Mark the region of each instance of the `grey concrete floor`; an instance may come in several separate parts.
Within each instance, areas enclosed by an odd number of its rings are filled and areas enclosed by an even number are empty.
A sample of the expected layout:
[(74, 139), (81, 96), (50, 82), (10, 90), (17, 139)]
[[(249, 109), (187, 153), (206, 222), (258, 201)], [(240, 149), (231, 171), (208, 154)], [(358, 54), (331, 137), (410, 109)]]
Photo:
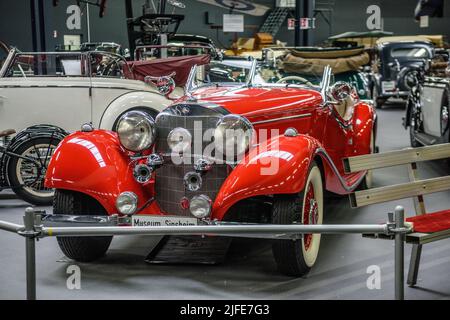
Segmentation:
[[(393, 255), (394, 249), (392, 241), (366, 239), (356, 235), (325, 235), (322, 239), (321, 250), (315, 267), (306, 277), (297, 279), (286, 277), (277, 273), (268, 242), (259, 240), (235, 240), (225, 263), (215, 266), (182, 265), (170, 266), (146, 264), (143, 259), (156, 242), (156, 238), (141, 236), (115, 237), (107, 256), (95, 263), (88, 264), (71, 262), (61, 253), (54, 238), (47, 238), (37, 242), (37, 294), (39, 299), (392, 299), (394, 295), (393, 285), (394, 271)], [(450, 239), (424, 246), (423, 255), (417, 288), (406, 288), (405, 297), (409, 299), (450, 299)], [(25, 295), (25, 270), (24, 239), (10, 233), (0, 232), (0, 299), (23, 299)], [(404, 206), (408, 215), (413, 215), (413, 205), (411, 199), (358, 209), (350, 209), (347, 197), (328, 201), (324, 223), (377, 223), (386, 221), (386, 213), (399, 204)], [(379, 136), (378, 143), (381, 151), (393, 150), (409, 146), (408, 133), (401, 127), (401, 119), (404, 112), (403, 105), (390, 105), (379, 111)], [(0, 219), (20, 223), (27, 203), (14, 199), (2, 199), (0, 203)], [(376, 171), (374, 177), (376, 186), (408, 181), (406, 168), (396, 167)], [(429, 211), (450, 208), (450, 191), (425, 197)], [(449, 172), (442, 160), (420, 165), (422, 178), (445, 175)], [(66, 285), (68, 277), (67, 268), (76, 263), (81, 269), (81, 290), (69, 290)], [(381, 288), (369, 290), (366, 284), (368, 277), (367, 268), (374, 265), (379, 267), (381, 272)], [(410, 245), (406, 247), (406, 266), (409, 260)]]

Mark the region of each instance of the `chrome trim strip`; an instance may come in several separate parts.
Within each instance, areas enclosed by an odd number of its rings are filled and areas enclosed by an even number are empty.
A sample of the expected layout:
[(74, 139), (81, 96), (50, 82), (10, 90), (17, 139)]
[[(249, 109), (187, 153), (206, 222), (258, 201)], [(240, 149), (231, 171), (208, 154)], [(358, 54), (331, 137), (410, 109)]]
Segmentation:
[(339, 180), (343, 188), (348, 192), (352, 192), (359, 186), (363, 179), (364, 179), (365, 175), (361, 176), (361, 178), (356, 181), (353, 185), (349, 186), (347, 184), (343, 177), (340, 174), (334, 163), (331, 158), (323, 148), (319, 148), (316, 150), (316, 154), (320, 154), (324, 156), (327, 160), (334, 173), (335, 173)]
[(281, 121), (286, 120), (298, 118), (304, 118), (312, 116), (312, 113), (307, 113), (305, 114), (297, 115), (293, 116), (289, 116), (277, 118), (270, 119), (268, 120), (264, 120), (253, 122), (251, 123), (254, 125), (273, 122), (277, 121)]

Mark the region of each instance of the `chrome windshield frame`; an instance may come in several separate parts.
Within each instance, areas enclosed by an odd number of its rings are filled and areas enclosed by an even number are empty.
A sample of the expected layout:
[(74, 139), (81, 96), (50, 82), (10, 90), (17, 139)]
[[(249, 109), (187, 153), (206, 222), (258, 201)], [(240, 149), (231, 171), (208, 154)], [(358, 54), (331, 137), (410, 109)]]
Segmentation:
[(327, 94), (330, 86), (332, 74), (332, 69), (328, 64), (324, 69), (322, 77), (322, 80), (320, 84), (320, 91), (323, 101), (323, 102), (325, 105), (328, 101), (328, 96)]
[[(65, 51), (57, 52), (59, 51), (39, 52), (22, 52), (13, 47), (10, 52), (1, 69), (0, 70), (0, 78), (3, 78), (8, 72), (12, 64), (17, 56), (37, 56), (41, 55), (58, 56), (79, 56), (81, 62), (85, 64), (86, 71), (84, 75), (80, 75), (79, 77), (86, 78), (91, 78), (91, 70), (90, 63), (88, 63), (93, 55), (104, 55), (112, 57), (116, 61), (122, 61), (124, 66), (128, 69), (128, 72), (132, 75), (134, 80), (134, 75), (132, 71), (125, 58), (121, 55), (116, 53), (105, 51)], [(56, 77), (55, 75), (50, 77)]]
[(256, 74), (257, 66), (257, 60), (253, 58), (249, 73), (248, 78), (245, 85), (248, 87), (253, 86), (254, 82), (254, 78)]
[(246, 82), (239, 83), (227, 82), (216, 82), (199, 86), (194, 83), (195, 76), (198, 69), (198, 65), (194, 65), (191, 69), (185, 86), (185, 95), (189, 95), (194, 90), (200, 87), (207, 86), (219, 86), (224, 85), (222, 86), (239, 87), (250, 87), (254, 85), (254, 79), (256, 74), (258, 62), (254, 57), (251, 64)]

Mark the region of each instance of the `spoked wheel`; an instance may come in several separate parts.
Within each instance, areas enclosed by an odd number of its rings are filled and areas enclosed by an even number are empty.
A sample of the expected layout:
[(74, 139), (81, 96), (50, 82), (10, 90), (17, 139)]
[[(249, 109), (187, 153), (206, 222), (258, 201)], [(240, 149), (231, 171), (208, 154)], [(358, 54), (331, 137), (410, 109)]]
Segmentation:
[(27, 140), (16, 148), (12, 152), (21, 156), (21, 158), (12, 156), (8, 164), (8, 178), (13, 191), (23, 200), (36, 205), (51, 205), (54, 194), (53, 189), (49, 189), (44, 186), (44, 182), (47, 166), (60, 140), (56, 138), (44, 137)]
[[(323, 220), (323, 189), (321, 173), (319, 168), (315, 162), (312, 162), (308, 175), (304, 190), (295, 196), (280, 196), (275, 198), (273, 208), (273, 223), (278, 224), (289, 224), (298, 223), (306, 225), (322, 224)], [(308, 273), (315, 263), (319, 252), (321, 238), (321, 234), (304, 234), (301, 240), (276, 240), (273, 244), (272, 248), (273, 254), (279, 270), (283, 273), (290, 276), (302, 276)]]

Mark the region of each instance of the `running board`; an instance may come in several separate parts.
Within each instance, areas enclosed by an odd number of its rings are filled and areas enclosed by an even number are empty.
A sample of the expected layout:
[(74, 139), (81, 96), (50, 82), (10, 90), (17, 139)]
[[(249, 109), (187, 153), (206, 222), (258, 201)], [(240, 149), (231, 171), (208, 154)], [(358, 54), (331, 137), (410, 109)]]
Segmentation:
[(228, 237), (212, 236), (164, 236), (161, 240), (152, 250), (148, 255), (145, 260), (147, 263), (158, 264), (219, 264), (223, 262), (230, 246), (232, 238)]
[(436, 144), (437, 141), (438, 143), (438, 138), (435, 137), (431, 135), (429, 135), (425, 133), (418, 133), (415, 135), (415, 139), (424, 145), (432, 145)]

